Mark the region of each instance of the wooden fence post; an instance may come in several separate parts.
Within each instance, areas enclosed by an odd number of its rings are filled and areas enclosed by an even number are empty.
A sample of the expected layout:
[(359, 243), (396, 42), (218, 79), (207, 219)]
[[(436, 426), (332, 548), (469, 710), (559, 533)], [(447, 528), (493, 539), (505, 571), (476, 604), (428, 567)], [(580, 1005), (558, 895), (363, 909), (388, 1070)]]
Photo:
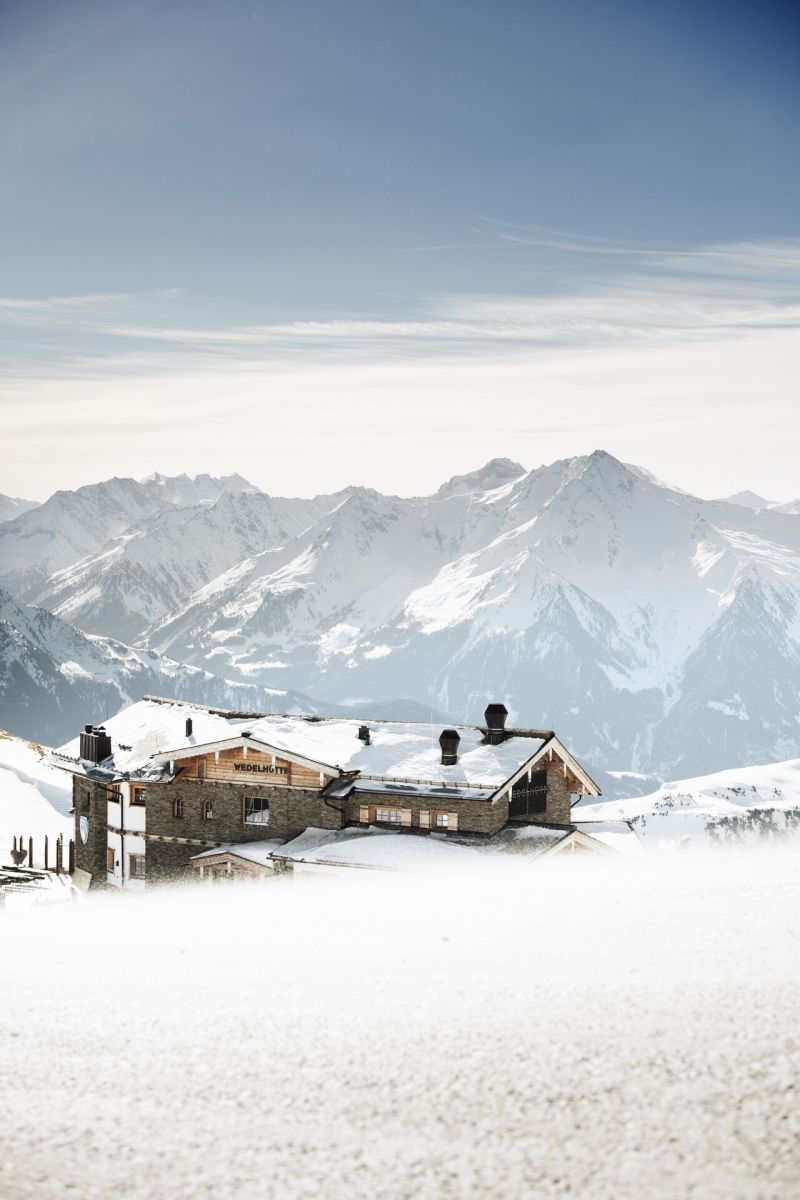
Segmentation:
[(69, 853), (68, 866), (69, 874), (73, 875), (75, 871), (75, 843), (74, 839), (69, 839), (69, 846), (68, 855)]
[(44, 868), (46, 872), (49, 868), (49, 844), (48, 835), (45, 835), (44, 840)]
[(62, 873), (63, 859), (63, 840), (62, 835), (59, 835), (56, 844), (56, 873), (60, 875)]
[(29, 867), (33, 868), (34, 855), (33, 854), (33, 838), (29, 836), (28, 849)]

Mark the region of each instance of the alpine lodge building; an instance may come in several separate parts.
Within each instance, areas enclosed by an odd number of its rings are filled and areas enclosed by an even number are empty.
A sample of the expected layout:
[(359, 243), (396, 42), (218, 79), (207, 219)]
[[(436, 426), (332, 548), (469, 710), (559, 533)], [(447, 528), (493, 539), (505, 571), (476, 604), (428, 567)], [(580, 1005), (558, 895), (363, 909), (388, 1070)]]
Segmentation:
[(184, 879), (207, 859), (231, 847), (258, 861), (258, 847), (291, 842), (309, 830), (379, 829), (411, 837), (487, 841), (512, 826), (541, 826), (544, 836), (582, 837), (571, 823), (571, 807), (581, 796), (599, 796), (600, 788), (550, 730), (506, 728), (507, 712), (503, 704), (488, 704), (483, 725), (442, 725), (232, 712), (148, 696), (98, 727), (87, 725), (80, 735), (51, 754), (51, 764), (72, 773), (77, 868), (92, 887), (142, 888), (147, 883)]

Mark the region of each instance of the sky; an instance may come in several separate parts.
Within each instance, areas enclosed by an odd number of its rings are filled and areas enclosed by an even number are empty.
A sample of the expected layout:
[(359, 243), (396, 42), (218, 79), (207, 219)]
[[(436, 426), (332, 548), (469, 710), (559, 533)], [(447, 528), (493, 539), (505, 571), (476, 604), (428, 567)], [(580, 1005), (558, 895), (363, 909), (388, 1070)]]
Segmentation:
[(33, 498), (113, 475), (238, 472), (273, 493), (312, 494), (356, 482), (407, 495), (432, 490), (445, 478), (504, 454), (530, 466), (602, 447), (702, 496), (751, 488), (775, 500), (800, 495), (797, 383), (800, 358), (799, 15), (791, 5), (593, 0), (460, 2), (168, 0), (0, 0), (0, 492)]

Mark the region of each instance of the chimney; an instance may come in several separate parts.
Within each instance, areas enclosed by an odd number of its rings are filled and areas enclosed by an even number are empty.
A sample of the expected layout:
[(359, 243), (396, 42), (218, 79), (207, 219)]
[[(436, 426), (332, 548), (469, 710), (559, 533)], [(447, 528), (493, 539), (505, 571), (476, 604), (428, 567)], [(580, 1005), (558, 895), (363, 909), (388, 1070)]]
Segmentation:
[(95, 730), (95, 735), (97, 739), (97, 755), (96, 762), (100, 762), (109, 757), (112, 751), (111, 740), (110, 736), (106, 733), (105, 728), (101, 726)]
[(458, 761), (458, 747), (460, 740), (460, 736), (456, 730), (452, 729), (446, 729), (442, 731), (439, 740), (441, 751), (441, 765), (455, 765)]
[(109, 757), (112, 751), (111, 740), (103, 727), (95, 727), (91, 725), (86, 725), (79, 738), (79, 753), (82, 760), (98, 763)]
[(370, 732), (369, 727), (365, 725), (361, 725), (358, 730), (358, 738), (366, 745), (370, 745)]
[(503, 742), (505, 738), (505, 724), (508, 713), (504, 703), (490, 703), (487, 707), (484, 714), (487, 731), (487, 737), (489, 744), (496, 745)]
[(193, 725), (192, 718), (187, 716), (185, 724), (185, 735), (188, 739), (192, 735)]

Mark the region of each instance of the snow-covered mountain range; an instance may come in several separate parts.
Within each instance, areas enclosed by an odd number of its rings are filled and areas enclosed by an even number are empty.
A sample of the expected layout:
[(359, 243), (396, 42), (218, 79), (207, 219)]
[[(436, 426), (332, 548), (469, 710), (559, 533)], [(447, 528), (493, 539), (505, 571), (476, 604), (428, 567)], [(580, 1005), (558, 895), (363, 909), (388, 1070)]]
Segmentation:
[(800, 515), (783, 506), (700, 500), (600, 451), (528, 471), (508, 459), (494, 460), (474, 473), (452, 479), (430, 497), (399, 498), (358, 487), (311, 499), (276, 498), (258, 491), (239, 478), (115, 480), (63, 493), (0, 527), (0, 585), (86, 632), (157, 653), (225, 680), (314, 696), (324, 708), (353, 703), (367, 711), (391, 697), (406, 696), (454, 718), (478, 720), (488, 699), (505, 700), (513, 721), (555, 728), (590, 768), (624, 768), (671, 777), (800, 754)]

